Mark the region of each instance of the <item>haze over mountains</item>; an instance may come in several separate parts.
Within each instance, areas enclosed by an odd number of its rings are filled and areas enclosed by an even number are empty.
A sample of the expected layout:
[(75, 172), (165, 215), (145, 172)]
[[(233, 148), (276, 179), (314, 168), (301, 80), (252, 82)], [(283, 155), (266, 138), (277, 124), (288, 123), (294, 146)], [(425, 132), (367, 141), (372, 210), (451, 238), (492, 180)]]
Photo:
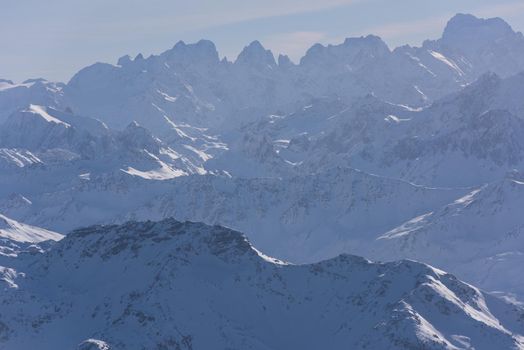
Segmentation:
[(33, 268), (25, 274), (12, 270), (0, 270), (7, 287), (1, 295), (0, 336), (4, 348), (27, 349), (67, 349), (80, 344), (79, 349), (220, 349), (351, 348), (366, 349), (458, 349), (472, 347), (479, 349), (521, 349), (524, 345), (522, 333), (524, 309), (478, 290), (441, 271), (419, 263), (408, 261), (384, 264), (374, 263), (362, 258), (346, 255), (311, 265), (290, 265), (265, 256), (252, 247), (240, 233), (225, 228), (194, 223), (182, 223), (170, 219), (156, 223), (128, 223), (121, 226), (93, 227), (73, 232), (44, 254), (23, 254), (17, 259)]
[[(524, 132), (524, 38), (501, 19), (481, 19), (461, 14), (450, 19), (441, 38), (416, 47), (403, 46), (392, 50), (377, 36), (350, 38), (338, 45), (314, 45), (296, 65), (285, 56), (275, 57), (256, 40), (247, 46), (235, 61), (221, 60), (213, 43), (205, 40), (192, 44), (181, 42), (158, 56), (121, 57), (116, 64), (97, 63), (78, 72), (67, 84), (35, 79), (19, 83), (0, 79), (0, 277), (5, 292), (0, 301), (9, 311), (0, 312), (0, 347), (62, 349), (86, 341), (81, 349), (206, 348), (207, 340), (234, 349), (320, 348), (351, 348), (506, 349), (524, 349), (522, 326), (524, 283), (520, 273), (524, 255)], [(189, 300), (187, 305), (202, 305), (202, 315), (178, 309), (179, 316), (170, 315), (179, 305), (175, 300)], [(277, 330), (312, 335), (296, 341), (277, 337)], [(390, 261), (408, 258), (422, 262), (375, 263), (341, 254), (356, 254), (372, 260)], [(251, 321), (226, 307), (239, 298)], [(173, 219), (228, 227), (245, 233), (256, 249), (235, 231), (201, 224), (181, 223)], [(435, 265), (486, 291), (477, 289), (423, 263)], [(129, 337), (139, 325), (148, 336), (139, 341)], [(288, 265), (257, 252), (286, 261), (310, 265)], [(319, 318), (327, 322), (325, 328), (313, 329)], [(98, 224), (122, 226), (96, 226), (69, 234), (72, 230)], [(131, 220), (156, 220), (160, 223), (127, 223)], [(95, 274), (97, 263), (105, 267), (103, 274)], [(351, 323), (364, 318), (367, 326)], [(111, 281), (120, 286), (113, 294)], [(78, 330), (67, 325), (78, 321)], [(190, 290), (203, 290), (193, 297)], [(64, 338), (64, 327), (72, 333)]]

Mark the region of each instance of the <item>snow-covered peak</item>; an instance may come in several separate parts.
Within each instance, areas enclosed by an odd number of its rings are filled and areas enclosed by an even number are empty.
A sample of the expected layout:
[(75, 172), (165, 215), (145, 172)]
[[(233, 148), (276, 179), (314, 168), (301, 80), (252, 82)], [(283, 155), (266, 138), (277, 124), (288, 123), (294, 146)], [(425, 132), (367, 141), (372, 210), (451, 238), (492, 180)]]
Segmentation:
[(15, 83), (11, 80), (4, 79), (0, 79), (0, 91), (9, 89), (14, 87), (15, 85), (16, 87)]
[(279, 54), (278, 59), (278, 66), (283, 69), (287, 69), (292, 67), (295, 65), (287, 55)]
[(180, 40), (172, 49), (165, 52), (161, 55), (167, 58), (169, 64), (175, 66), (177, 65), (182, 66), (188, 66), (194, 64), (206, 65), (213, 66), (219, 63), (220, 59), (214, 43), (209, 40), (201, 40), (196, 43), (187, 44)]
[(27, 149), (33, 151), (41, 151), (53, 149), (61, 149), (82, 153), (95, 147), (94, 139), (101, 137), (105, 137), (109, 135), (109, 130), (101, 121), (87, 117), (77, 116), (69, 110), (65, 112), (49, 107), (31, 104), (29, 107), (16, 112), (9, 116), (5, 123), (0, 125), (0, 147), (5, 147), (23, 149)]
[(34, 85), (36, 84), (40, 86), (44, 86), (50, 84), (52, 84), (51, 83), (44, 79), (40, 78), (36, 78), (32, 79), (28, 79), (19, 84), (15, 83), (11, 80), (5, 79), (0, 79), (0, 91), (5, 90), (16, 88), (30, 88)]
[(32, 257), (22, 256), (16, 268), (0, 268), (0, 282), (5, 287), (0, 299), (3, 306), (0, 321), (10, 332), (0, 340), (5, 348), (50, 350), (59, 348), (102, 349), (166, 348), (193, 349), (219, 348), (264, 350), (269, 349), (347, 349), (417, 349), (452, 350), (472, 348), (481, 350), (522, 348), (522, 308), (484, 293), (440, 270), (412, 261), (405, 261), (383, 264), (348, 255), (309, 265), (290, 265), (267, 257), (255, 250), (241, 234), (222, 227), (166, 220), (159, 222), (131, 222), (119, 226), (95, 227), (75, 231), (43, 253)]
[(136, 121), (132, 121), (123, 131), (119, 133), (118, 139), (122, 143), (124, 148), (128, 150), (140, 150), (144, 149), (150, 152), (154, 153), (158, 153), (160, 147), (161, 141), (153, 136), (150, 131), (143, 127), (139, 125)]
[(255, 40), (243, 49), (237, 58), (235, 62), (236, 65), (243, 65), (250, 66), (255, 68), (262, 69), (272, 68), (276, 66), (276, 62), (273, 53), (269, 50), (265, 49), (259, 41)]
[(149, 250), (152, 245), (157, 247), (157, 252), (159, 256), (167, 254), (171, 251), (177, 251), (181, 255), (188, 257), (192, 256), (209, 254), (220, 257), (231, 259), (249, 258), (254, 259), (260, 257), (259, 252), (255, 251), (242, 233), (218, 226), (211, 227), (202, 223), (180, 222), (173, 219), (167, 219), (157, 222), (150, 221), (144, 222), (128, 222), (121, 225), (99, 226), (94, 226), (74, 231), (67, 235), (62, 245), (57, 246), (57, 250), (52, 254), (62, 254), (61, 252), (68, 251), (80, 256), (93, 256), (108, 257), (121, 253), (126, 255), (142, 248)]
[(435, 102), (429, 109), (447, 109), (451, 108), (460, 109), (460, 113), (469, 115), (475, 117), (490, 110), (506, 110), (514, 114), (520, 118), (524, 118), (524, 102), (522, 98), (522, 90), (524, 87), (524, 72), (504, 79), (494, 73), (489, 72), (480, 76), (479, 79), (468, 85), (463, 90), (447, 96)]
[(61, 124), (62, 125), (67, 128), (71, 127), (71, 125), (60, 120), (56, 118), (49, 114), (44, 106), (33, 105), (31, 104), (27, 110), (22, 111), (23, 113), (26, 112), (30, 113), (41, 118), (45, 121), (49, 123)]
[[(392, 52), (380, 38), (373, 35), (347, 39), (341, 44), (324, 46), (318, 43), (309, 49), (298, 65), (294, 65), (285, 56), (281, 56), (277, 65), (274, 55), (257, 40), (245, 47), (233, 64), (226, 60), (220, 61), (217, 49), (211, 41), (203, 40), (189, 44), (181, 41), (172, 48), (161, 54), (133, 60), (127, 57), (120, 59), (118, 65), (96, 64), (77, 73), (64, 90), (65, 100), (75, 112), (103, 120), (111, 127), (123, 129), (133, 118), (152, 131), (154, 135), (162, 138), (171, 129), (170, 124), (186, 124), (203, 128), (213, 128), (216, 134), (222, 134), (260, 116), (281, 111), (290, 111), (298, 105), (304, 105), (308, 99), (324, 96), (340, 97), (347, 101), (372, 93), (382, 100), (414, 107), (426, 106), (450, 92), (457, 91), (489, 70), (505, 77), (524, 69), (524, 45), (517, 38), (492, 41), (482, 38), (483, 33), (477, 33), (483, 46), (480, 54), (469, 40), (453, 47), (440, 40), (428, 42), (422, 48), (401, 48)], [(448, 31), (454, 32), (452, 22)]]
[(58, 233), (41, 228), (21, 223), (0, 214), (0, 238), (5, 238), (15, 242), (30, 243), (37, 243), (49, 240), (57, 241), (61, 240), (64, 236)]
[(389, 48), (385, 42), (378, 36), (374, 35), (367, 35), (367, 36), (348, 38), (347, 37), (342, 45), (353, 50), (365, 51), (369, 54), (378, 56), (382, 56), (390, 52)]
[(42, 79), (30, 79), (20, 83), (14, 83), (8, 80), (0, 80), (0, 125), (11, 114), (22, 109), (26, 109), (30, 104), (42, 106), (51, 106), (56, 107), (62, 102), (64, 84), (48, 82)]
[[(442, 38), (438, 40), (424, 42), (422, 49), (432, 53), (434, 57), (445, 63), (455, 70), (462, 79), (466, 78), (466, 82), (471, 81), (490, 70), (504, 77), (516, 74), (524, 69), (524, 36), (519, 32), (515, 32), (506, 22), (499, 18), (482, 19), (469, 15), (459, 14), (450, 20), (444, 31)], [(431, 67), (428, 63), (424, 63), (427, 67)]]
[(117, 62), (117, 65), (122, 66), (126, 66), (131, 63), (132, 63), (132, 60), (130, 56), (129, 55), (125, 55), (121, 57), (120, 57)]
[(311, 64), (315, 65), (322, 64), (332, 65), (345, 67), (349, 70), (353, 69), (352, 65), (361, 66), (374, 60), (379, 59), (389, 54), (390, 50), (386, 44), (379, 36), (369, 35), (364, 37), (346, 38), (342, 44), (324, 46), (320, 44), (316, 44), (309, 49), (301, 60), (301, 65), (306, 65)]
[(59, 147), (69, 143), (67, 135), (74, 131), (69, 123), (65, 122), (54, 116), (43, 106), (32, 105), (28, 108), (14, 113), (0, 126), (0, 145), (4, 147), (21, 148), (31, 150), (45, 149)]
[(439, 209), (417, 216), (379, 237), (376, 248), (381, 247), (373, 256), (380, 259), (397, 259), (401, 256), (426, 261), (441, 268), (451, 271), (484, 289), (491, 291), (495, 290), (517, 294), (521, 299), (524, 294), (524, 284), (521, 277), (521, 267), (524, 262), (524, 220), (521, 214), (521, 209), (524, 205), (524, 174), (516, 170), (508, 173), (504, 179), (496, 181), (475, 189)]
[(441, 39), (444, 44), (453, 45), (459, 44), (464, 45), (470, 45), (474, 42), (481, 40), (486, 42), (490, 42), (514, 36), (522, 37), (522, 36), (514, 32), (510, 25), (500, 18), (481, 19), (469, 14), (457, 14), (447, 23)]

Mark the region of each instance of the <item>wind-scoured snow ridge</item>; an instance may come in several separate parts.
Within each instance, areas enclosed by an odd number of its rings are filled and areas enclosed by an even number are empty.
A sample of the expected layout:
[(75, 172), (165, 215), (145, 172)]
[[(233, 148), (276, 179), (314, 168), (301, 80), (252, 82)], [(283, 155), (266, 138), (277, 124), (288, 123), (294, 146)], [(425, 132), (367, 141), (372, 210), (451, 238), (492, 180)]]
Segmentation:
[(38, 243), (43, 241), (52, 240), (57, 241), (63, 238), (64, 236), (58, 233), (18, 222), (0, 214), (0, 239), (5, 238), (14, 241), (19, 242)]
[(183, 349), (219, 348), (240, 349), (371, 349), (523, 349), (523, 308), (482, 292), (446, 273), (426, 265), (409, 261), (381, 264), (354, 256), (346, 255), (311, 265), (286, 265), (261, 256), (240, 233), (221, 227), (168, 219), (158, 222), (131, 222), (118, 226), (96, 226), (75, 231), (45, 252), (32, 256), (21, 256), (18, 270), (4, 268), (0, 270), (4, 291), (0, 296), (2, 307), (0, 345), (7, 349), (114, 349), (174, 348)]
[(48, 114), (44, 107), (36, 105), (30, 105), (28, 109), (23, 112), (25, 112), (34, 114), (41, 118), (47, 122), (57, 124), (61, 124), (65, 127), (68, 128), (72, 126), (67, 123), (62, 121)]
[[(17, 287), (16, 283), (13, 282), (15, 277), (17, 277), (17, 273), (15, 269), (18, 264), (18, 256), (25, 253), (34, 254), (40, 253), (47, 249), (57, 241), (61, 240), (64, 236), (56, 232), (18, 222), (5, 216), (0, 213), (0, 276), (4, 273), (4, 280), (13, 287)], [(6, 264), (9, 268), (4, 267)]]
[(62, 104), (62, 99), (63, 95), (62, 90), (65, 84), (49, 82), (43, 79), (30, 79), (19, 84), (16, 84), (10, 81), (0, 79), (0, 125), (11, 114), (21, 109), (25, 109), (31, 104), (56, 107)]

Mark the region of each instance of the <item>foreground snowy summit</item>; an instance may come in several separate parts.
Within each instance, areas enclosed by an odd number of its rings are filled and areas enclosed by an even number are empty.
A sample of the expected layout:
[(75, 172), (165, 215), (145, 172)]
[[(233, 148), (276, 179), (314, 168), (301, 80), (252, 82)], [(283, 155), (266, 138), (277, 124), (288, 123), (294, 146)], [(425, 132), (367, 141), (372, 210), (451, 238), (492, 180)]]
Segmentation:
[(223, 227), (167, 219), (159, 222), (129, 222), (123, 225), (95, 226), (74, 231), (45, 252), (37, 254), (22, 254), (2, 262), (17, 267), (1, 266), (0, 321), (0, 349), (11, 349), (256, 349), (524, 349), (524, 308), (486, 294), (446, 273), (423, 264), (407, 261), (383, 264), (348, 255), (309, 265), (292, 265), (267, 257), (252, 247), (242, 234)]

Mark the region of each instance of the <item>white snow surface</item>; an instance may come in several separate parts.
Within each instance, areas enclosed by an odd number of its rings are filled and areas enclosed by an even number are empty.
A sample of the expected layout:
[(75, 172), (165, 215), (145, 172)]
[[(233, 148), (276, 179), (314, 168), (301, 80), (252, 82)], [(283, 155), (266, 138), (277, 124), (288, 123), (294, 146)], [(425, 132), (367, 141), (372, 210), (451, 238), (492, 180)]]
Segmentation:
[(18, 222), (0, 214), (0, 238), (5, 238), (13, 241), (20, 242), (37, 243), (49, 240), (57, 241), (63, 238), (64, 236), (58, 233)]
[(222, 227), (170, 220), (158, 222), (130, 222), (120, 226), (96, 226), (75, 231), (45, 252), (18, 257), (18, 268), (0, 270), (5, 286), (0, 298), (3, 307), (0, 316), (2, 347), (10, 349), (150, 349), (162, 347), (184, 349), (216, 348), (243, 349), (363, 349), (367, 348), (380, 349), (523, 349), (523, 307), (482, 292), (446, 273), (426, 265), (407, 260), (384, 264), (349, 255), (345, 255), (310, 265), (283, 264), (260, 255), (240, 233)]
[[(117, 65), (98, 63), (80, 70), (66, 85), (33, 78), (22, 83), (0, 80), (0, 221), (0, 279), (6, 283), (0, 305), (12, 305), (9, 312), (0, 312), (0, 345), (15, 349), (34, 348), (42, 338), (46, 347), (92, 349), (145, 347), (158, 348), (208, 348), (205, 337), (225, 348), (279, 349), (284, 348), (394, 348), (465, 349), (521, 348), (522, 313), (518, 305), (524, 301), (524, 230), (524, 37), (501, 19), (481, 19), (461, 13), (450, 20), (440, 39), (425, 41), (421, 47), (404, 46), (392, 50), (377, 36), (349, 38), (339, 45), (314, 45), (296, 65), (285, 56), (276, 58), (257, 41), (248, 44), (236, 60), (220, 59), (214, 44), (206, 39), (193, 44), (180, 42), (160, 55), (119, 58)], [(175, 221), (88, 229), (108, 233), (107, 246), (127, 253), (114, 259), (84, 247), (99, 246), (77, 232), (55, 243), (73, 230), (92, 225), (123, 224), (131, 220), (162, 220), (168, 218), (225, 226), (245, 233), (257, 250), (244, 243), (251, 259), (268, 271), (217, 262), (214, 254), (180, 259), (178, 238), (162, 236), (170, 251), (136, 231), (150, 226), (160, 233)], [(354, 254), (381, 261), (411, 259), (436, 266), (485, 291), (455, 281), (453, 289), (445, 273), (411, 262), (380, 264), (361, 261), (369, 276), (353, 275), (354, 257), (317, 263), (342, 254)], [(365, 297), (381, 285), (390, 305)], [(408, 265), (426, 276), (410, 287), (411, 271), (396, 271)], [(300, 344), (297, 337), (282, 338), (279, 328), (307, 335)], [(243, 295), (244, 317), (228, 307)], [(324, 276), (318, 268), (350, 259)], [(135, 232), (143, 243), (119, 236), (123, 231)], [(188, 255), (195, 246), (189, 240), (183, 244)], [(352, 320), (374, 318), (361, 327)], [(381, 281), (391, 271), (401, 277)], [(232, 299), (215, 299), (226, 290)], [(287, 327), (303, 319), (296, 331)], [(145, 243), (151, 250), (136, 254)], [(145, 333), (126, 332), (139, 326)], [(388, 287), (406, 294), (388, 294)], [(199, 226), (203, 231), (224, 230)], [(239, 285), (229, 279), (239, 275)], [(190, 300), (181, 307), (177, 300)]]
[(72, 126), (48, 114), (44, 107), (36, 105), (31, 104), (28, 109), (27, 112), (29, 112), (37, 115), (42, 118), (46, 121), (51, 123), (60, 124), (61, 124), (68, 128)]

